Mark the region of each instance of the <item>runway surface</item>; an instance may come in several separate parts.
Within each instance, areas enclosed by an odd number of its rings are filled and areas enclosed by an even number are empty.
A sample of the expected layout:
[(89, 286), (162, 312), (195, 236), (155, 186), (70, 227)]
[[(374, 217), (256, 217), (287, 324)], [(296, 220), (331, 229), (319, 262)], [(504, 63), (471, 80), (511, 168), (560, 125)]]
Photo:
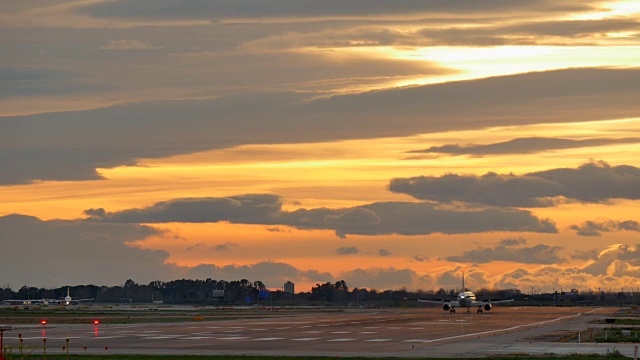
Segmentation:
[(258, 311), (255, 318), (230, 320), (115, 325), (67, 324), (49, 324), (45, 326), (14, 325), (13, 330), (5, 333), (5, 346), (19, 346), (19, 333), (25, 346), (42, 346), (46, 337), (47, 353), (63, 353), (68, 341), (69, 354), (94, 353), (185, 354), (282, 355), (360, 356), (371, 357), (482, 357), (495, 354), (594, 353), (605, 354), (615, 348), (628, 356), (633, 356), (633, 344), (562, 343), (541, 340), (541, 335), (566, 331), (584, 331), (591, 320), (606, 317), (615, 310), (598, 308), (512, 307), (498, 307), (482, 314), (460, 312), (453, 314), (432, 307), (417, 309), (348, 310), (335, 313), (297, 313), (283, 312), (281, 316), (262, 317)]

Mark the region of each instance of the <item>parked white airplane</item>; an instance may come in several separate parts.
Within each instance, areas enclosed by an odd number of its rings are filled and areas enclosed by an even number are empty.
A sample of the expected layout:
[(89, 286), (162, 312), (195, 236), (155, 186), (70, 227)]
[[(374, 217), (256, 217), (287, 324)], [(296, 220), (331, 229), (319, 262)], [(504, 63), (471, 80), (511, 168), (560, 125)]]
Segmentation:
[(95, 299), (73, 299), (70, 295), (70, 289), (68, 286), (67, 296), (64, 297), (64, 299), (31, 299), (27, 300), (23, 299), (8, 300), (4, 300), (3, 303), (7, 305), (65, 305), (75, 305), (84, 302), (92, 301)]
[(481, 314), (484, 310), (489, 312), (494, 304), (510, 302), (514, 301), (514, 299), (497, 300), (477, 301), (474, 293), (470, 291), (466, 291), (464, 277), (464, 271), (462, 274), (462, 292), (460, 292), (456, 300), (453, 301), (449, 300), (426, 300), (418, 299), (418, 302), (439, 304), (442, 305), (443, 310), (451, 313), (455, 313), (455, 307), (466, 307), (469, 314), (471, 307), (477, 307), (477, 313)]

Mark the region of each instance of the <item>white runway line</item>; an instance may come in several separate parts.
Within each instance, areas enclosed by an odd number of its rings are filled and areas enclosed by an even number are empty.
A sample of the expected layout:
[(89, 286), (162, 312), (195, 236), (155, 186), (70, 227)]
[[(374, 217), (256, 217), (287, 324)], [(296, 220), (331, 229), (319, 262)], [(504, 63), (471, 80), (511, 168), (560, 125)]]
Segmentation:
[(265, 341), (282, 340), (286, 338), (276, 337), (269, 337), (267, 338), (257, 338), (252, 340), (257, 341)]
[(290, 340), (297, 341), (307, 341), (318, 340), (322, 338), (298, 338), (296, 339), (292, 339)]
[(394, 340), (392, 339), (371, 339), (367, 340), (364, 341), (368, 342), (386, 342)]
[(241, 336), (238, 336), (234, 337), (220, 337), (215, 339), (222, 340), (235, 340), (246, 339), (250, 339), (250, 337)]
[(333, 342), (344, 342), (353, 341), (356, 339), (348, 338), (337, 338), (339, 339), (334, 339), (328, 340), (326, 341)]

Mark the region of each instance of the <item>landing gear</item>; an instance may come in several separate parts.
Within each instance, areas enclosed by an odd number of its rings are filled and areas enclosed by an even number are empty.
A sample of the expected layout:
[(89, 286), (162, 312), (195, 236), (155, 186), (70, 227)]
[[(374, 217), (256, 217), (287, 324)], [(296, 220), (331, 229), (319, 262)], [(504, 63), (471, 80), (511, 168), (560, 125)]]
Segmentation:
[(477, 309), (477, 313), (480, 314), (484, 313), (483, 312), (483, 310), (481, 307)]
[(450, 313), (455, 314), (455, 308), (451, 308), (450, 311)]
[(468, 313), (470, 313), (470, 309), (468, 307), (467, 312)]

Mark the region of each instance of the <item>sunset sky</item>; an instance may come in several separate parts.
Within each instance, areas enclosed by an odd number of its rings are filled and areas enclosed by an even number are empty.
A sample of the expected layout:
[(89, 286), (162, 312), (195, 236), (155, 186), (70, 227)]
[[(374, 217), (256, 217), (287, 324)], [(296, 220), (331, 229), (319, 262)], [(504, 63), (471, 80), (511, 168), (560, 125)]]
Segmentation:
[(461, 271), (466, 271), (468, 288), (516, 288), (526, 293), (562, 289), (640, 291), (640, 1), (463, 0), (3, 0), (0, 15), (0, 286), (118, 285), (130, 278), (139, 283), (172, 279), (260, 280), (273, 290), (292, 280), (298, 291), (309, 291), (314, 284), (344, 280), (350, 288), (427, 290), (459, 287)]

